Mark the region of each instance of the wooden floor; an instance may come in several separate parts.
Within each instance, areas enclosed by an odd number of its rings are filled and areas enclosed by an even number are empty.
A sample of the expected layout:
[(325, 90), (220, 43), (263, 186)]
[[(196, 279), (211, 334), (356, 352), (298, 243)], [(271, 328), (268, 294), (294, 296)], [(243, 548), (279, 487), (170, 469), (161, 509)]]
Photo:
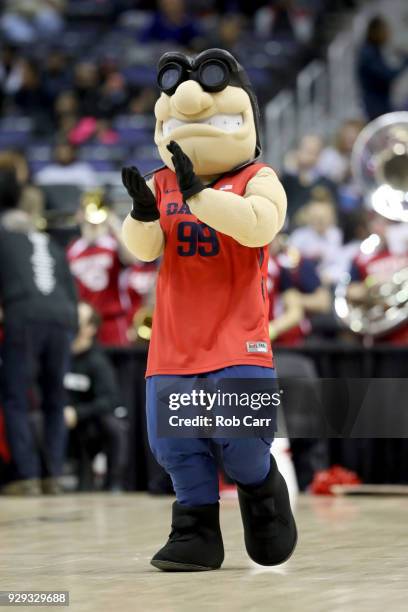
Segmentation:
[[(396, 612), (408, 610), (408, 498), (300, 498), (296, 507), (300, 536), (297, 552), (286, 565), (276, 568), (262, 568), (250, 562), (244, 551), (238, 506), (235, 500), (223, 501), (222, 522), (226, 552), (225, 564), (220, 571), (189, 574), (164, 574), (149, 565), (149, 558), (163, 543), (168, 533), (171, 498), (158, 498), (134, 494), (114, 496), (94, 494), (28, 500), (0, 498), (0, 590), (70, 590), (70, 610), (77, 612), (135, 612), (144, 611), (172, 612), (231, 611), (314, 612), (379, 611)], [(43, 611), (58, 608), (35, 608)]]

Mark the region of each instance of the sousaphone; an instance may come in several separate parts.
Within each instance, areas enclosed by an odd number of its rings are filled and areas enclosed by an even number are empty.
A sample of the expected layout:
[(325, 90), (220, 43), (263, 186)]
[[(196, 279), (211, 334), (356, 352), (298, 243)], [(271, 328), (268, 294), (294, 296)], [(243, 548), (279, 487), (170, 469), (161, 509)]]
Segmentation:
[[(353, 176), (364, 196), (366, 207), (398, 224), (408, 223), (408, 112), (395, 112), (381, 116), (367, 125), (360, 133), (353, 148), (351, 160)], [(355, 333), (370, 338), (380, 337), (389, 333), (408, 321), (408, 267), (405, 259), (401, 258), (401, 268), (393, 270), (387, 280), (370, 277), (366, 280), (367, 292), (364, 300), (352, 302), (348, 295), (349, 276), (337, 286), (335, 293), (335, 312), (342, 323)], [(362, 251), (369, 253), (379, 247), (381, 239), (378, 235), (372, 234), (361, 245)]]

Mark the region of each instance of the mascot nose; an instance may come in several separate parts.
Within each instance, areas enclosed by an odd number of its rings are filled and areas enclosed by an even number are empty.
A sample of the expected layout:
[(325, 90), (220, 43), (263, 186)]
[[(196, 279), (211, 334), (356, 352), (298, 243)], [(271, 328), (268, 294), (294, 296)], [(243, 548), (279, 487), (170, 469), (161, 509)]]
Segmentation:
[(190, 80), (182, 83), (178, 86), (176, 91), (172, 97), (172, 102), (175, 108), (180, 114), (189, 115), (196, 115), (209, 108), (214, 103), (211, 95), (203, 91), (200, 85), (195, 81)]

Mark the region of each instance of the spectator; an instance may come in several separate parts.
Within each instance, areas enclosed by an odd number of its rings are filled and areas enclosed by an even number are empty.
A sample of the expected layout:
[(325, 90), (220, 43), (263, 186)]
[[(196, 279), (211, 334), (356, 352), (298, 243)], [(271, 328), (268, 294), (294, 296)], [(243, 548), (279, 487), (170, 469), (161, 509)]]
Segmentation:
[[(330, 294), (322, 285), (316, 271), (315, 263), (300, 256), (299, 252), (288, 246), (285, 237), (280, 233), (270, 245), (270, 257), (268, 263), (268, 290), (270, 306), (270, 319), (269, 330), (271, 339), (277, 344), (287, 346), (301, 345), (312, 331), (309, 315), (326, 314), (330, 307)], [(303, 492), (309, 486), (316, 471), (325, 467), (327, 458), (327, 444), (324, 440), (296, 438), (290, 441), (291, 451), (296, 471), (299, 489)], [(299, 362), (294, 364), (290, 355), (279, 357), (279, 374), (284, 378), (290, 376), (298, 376)], [(313, 363), (303, 363), (306, 367), (301, 375), (314, 370)], [(306, 357), (297, 355), (298, 360), (307, 361)]]
[(2, 46), (0, 62), (0, 91), (7, 95), (13, 95), (21, 86), (23, 75), (23, 67), (21, 59), (18, 53), (17, 47), (11, 44)]
[[(36, 186), (32, 184), (28, 166), (25, 157), (20, 153), (13, 151), (0, 152), (0, 171), (7, 171), (14, 174), (20, 188), (20, 193), (18, 203), (18, 207), (28, 213), (34, 221), (42, 215), (44, 207), (44, 196), (41, 190)], [(6, 207), (4, 202), (1, 204)]]
[(76, 155), (76, 148), (68, 142), (61, 142), (56, 145), (54, 152), (54, 157), (55, 161), (38, 172), (35, 176), (35, 182), (39, 185), (53, 185), (57, 184), (68, 185), (76, 185), (83, 189), (90, 187), (95, 187), (98, 183), (98, 178), (91, 165), (86, 162), (78, 161)]
[(35, 62), (24, 59), (22, 62), (22, 74), (20, 86), (14, 94), (13, 99), (15, 105), (21, 114), (30, 116), (34, 121), (36, 131), (45, 132), (51, 130), (49, 111), (50, 100), (44, 87), (39, 70)]
[[(4, 313), (4, 338), (2, 350), (3, 371), (2, 378), (2, 392), (5, 424), (15, 472), (13, 479), (2, 491), (7, 494), (36, 495), (41, 492), (39, 480), (42, 476), (42, 489), (44, 493), (54, 494), (59, 492), (58, 478), (62, 469), (64, 442), (64, 429), (63, 410), (64, 404), (63, 377), (67, 369), (70, 349), (70, 340), (76, 325), (76, 294), (73, 280), (63, 252), (47, 235), (35, 231), (29, 216), (21, 210), (3, 212), (0, 242), (0, 298)], [(45, 471), (41, 473), (39, 455), (30, 426), (28, 393), (32, 388), (36, 372), (41, 393), (41, 406), (45, 418), (44, 431), (44, 444), (41, 450)], [(9, 206), (16, 206), (18, 190), (14, 202), (8, 201)], [(4, 194), (0, 192), (0, 202)]]
[(126, 82), (123, 76), (120, 72), (115, 71), (108, 74), (104, 82), (100, 88), (100, 95), (98, 103), (98, 114), (107, 117), (112, 117), (116, 114), (122, 113), (125, 109), (129, 99), (129, 94)]
[(344, 216), (342, 225), (343, 237), (343, 243), (339, 257), (338, 264), (338, 277), (339, 281), (343, 280), (349, 272), (352, 263), (355, 258), (359, 254), (362, 241), (366, 239), (369, 235), (368, 222), (368, 211), (364, 210), (359, 210)]
[(78, 489), (82, 491), (94, 488), (91, 467), (94, 456), (99, 452), (105, 452), (107, 457), (107, 473), (104, 488), (111, 491), (121, 490), (123, 486), (123, 474), (126, 458), (126, 431), (123, 427), (123, 422), (115, 416), (114, 412), (118, 405), (118, 389), (114, 371), (110, 362), (103, 352), (95, 343), (95, 338), (101, 320), (94, 309), (86, 303), (80, 303), (78, 308), (79, 322), (79, 329), (76, 337), (72, 344), (72, 357), (69, 371), (64, 378), (64, 385), (67, 392), (67, 405), (64, 410), (65, 422), (70, 432), (69, 442), (79, 460), (79, 478)]
[(287, 258), (283, 252), (284, 248), (283, 235), (278, 235), (270, 245), (270, 255), (268, 263), (268, 285), (269, 307), (269, 317), (270, 321), (269, 330), (271, 340), (279, 342), (289, 335), (293, 338), (293, 330), (297, 330), (295, 336), (297, 341), (303, 336), (300, 326), (304, 318), (304, 313), (299, 292), (287, 281), (287, 277), (285, 273), (291, 262), (287, 262)]
[(0, 169), (0, 192), (1, 196), (0, 201), (0, 213), (17, 207), (20, 196), (20, 189), (14, 170), (11, 168), (6, 166)]
[(63, 52), (56, 49), (50, 52), (46, 60), (46, 65), (43, 74), (46, 91), (51, 102), (53, 103), (61, 93), (70, 89), (72, 85), (67, 56)]
[(344, 183), (350, 179), (351, 172), (351, 168), (350, 164), (353, 147), (358, 136), (364, 126), (364, 122), (357, 119), (350, 119), (343, 122), (338, 130), (333, 144), (324, 148), (320, 155), (317, 165), (318, 170), (321, 175), (333, 181), (337, 184)]
[(105, 220), (96, 224), (87, 214), (86, 204), (103, 200), (98, 192), (85, 195), (84, 204), (79, 213), (79, 220), (81, 232), (81, 237), (73, 241), (70, 245), (67, 252), (72, 272), (76, 279), (80, 299), (92, 305), (102, 320), (98, 336), (99, 341), (105, 345), (127, 345), (129, 341), (127, 336), (128, 324), (127, 312), (128, 302), (124, 293), (121, 281), (121, 274), (125, 266), (134, 263), (134, 259), (123, 245), (122, 241), (119, 220), (111, 213), (107, 214)]
[(323, 144), (321, 138), (315, 135), (310, 134), (303, 137), (300, 142), (297, 150), (287, 165), (287, 169), (282, 176), (281, 180), (286, 192), (288, 201), (288, 211), (291, 222), (295, 213), (310, 200), (316, 188), (323, 187), (329, 191), (333, 200), (337, 201), (337, 191), (335, 183), (327, 178), (322, 176), (319, 170), (318, 165), (319, 158), (322, 151)]
[(305, 225), (295, 230), (290, 237), (290, 244), (299, 250), (300, 254), (304, 257), (315, 261), (320, 279), (326, 285), (336, 284), (339, 279), (339, 265), (340, 251), (342, 244), (342, 232), (336, 224), (336, 215), (334, 206), (327, 192), (321, 191), (319, 195), (310, 201), (302, 212)]
[(391, 66), (384, 56), (384, 50), (390, 39), (390, 29), (385, 19), (379, 16), (372, 18), (368, 25), (364, 42), (360, 50), (357, 60), (357, 71), (363, 105), (368, 119), (372, 120), (379, 116), (392, 111), (391, 91), (394, 81), (408, 65), (408, 56), (395, 67)]
[(280, 233), (270, 245), (270, 257), (268, 263), (268, 290), (270, 309), (270, 324), (269, 328), (271, 340), (284, 345), (297, 345), (302, 344), (311, 331), (311, 325), (308, 316), (316, 314), (326, 314), (330, 307), (330, 296), (327, 289), (323, 287), (317, 272), (317, 265), (315, 261), (302, 256), (300, 252), (289, 244), (284, 236)]
[(237, 56), (237, 48), (242, 37), (243, 36), (244, 22), (242, 15), (238, 13), (232, 13), (221, 16), (218, 23), (218, 27), (214, 37), (210, 34), (207, 45), (210, 48), (222, 48), (227, 50)]
[(93, 116), (98, 107), (100, 96), (99, 85), (100, 87), (100, 77), (97, 66), (93, 63), (88, 61), (83, 61), (75, 65), (74, 70), (74, 89), (79, 105), (79, 114), (82, 116)]
[(351, 164), (351, 156), (355, 141), (364, 126), (363, 121), (350, 119), (344, 122), (339, 129), (336, 136), (334, 144), (325, 148), (321, 154), (318, 163), (318, 170), (321, 175), (336, 183), (337, 187), (339, 209), (346, 214), (350, 214), (353, 211), (357, 210), (362, 204), (363, 195), (359, 186), (354, 179)]
[(0, 22), (1, 28), (8, 39), (18, 44), (29, 44), (41, 38), (53, 38), (63, 29), (63, 13), (65, 6), (65, 0), (6, 0), (4, 12)]
[(142, 114), (153, 113), (155, 103), (157, 99), (156, 93), (154, 89), (149, 87), (145, 87), (140, 90), (132, 95), (128, 105), (128, 111), (132, 114)]
[[(361, 243), (360, 248), (351, 265), (349, 270), (351, 281), (348, 287), (348, 299), (357, 304), (369, 306), (373, 304), (373, 298), (378, 301), (378, 295), (371, 293), (379, 284), (388, 283), (397, 271), (404, 270), (408, 267), (408, 241), (395, 252), (391, 238), (394, 224), (380, 215), (373, 213), (368, 222), (369, 238)], [(387, 342), (397, 345), (406, 345), (408, 341), (408, 323), (403, 323), (394, 330), (374, 339), (378, 342)], [(385, 315), (383, 321), (388, 320)], [(369, 277), (371, 282), (366, 282)]]
[(109, 120), (102, 118), (97, 119), (93, 117), (85, 117), (80, 119), (76, 125), (68, 131), (68, 141), (74, 145), (79, 145), (90, 142), (97, 144), (109, 145), (116, 144), (119, 139), (118, 133), (113, 129)]
[(296, 6), (296, 3), (292, 0), (275, 0), (277, 1), (265, 3), (267, 5), (257, 10), (255, 17), (255, 28), (258, 34), (264, 37), (270, 37), (278, 39), (296, 40), (301, 43), (306, 43), (310, 41), (313, 35), (314, 28), (313, 17), (310, 12), (303, 7)]
[(69, 140), (70, 131), (77, 125), (79, 118), (79, 106), (77, 98), (73, 91), (64, 91), (55, 99), (53, 111), (55, 128), (59, 137), (65, 140)]
[(63, 117), (68, 115), (72, 115), (77, 116), (79, 107), (78, 102), (78, 98), (72, 90), (67, 90), (60, 93), (55, 100), (54, 105), (54, 112), (57, 120)]
[(95, 129), (93, 136), (93, 142), (100, 144), (109, 145), (116, 144), (119, 140), (119, 136), (115, 129), (113, 129), (111, 122), (109, 119), (102, 117), (96, 120)]
[(170, 42), (185, 47), (192, 47), (201, 34), (194, 20), (188, 14), (185, 5), (184, 0), (158, 0), (158, 8), (155, 12), (151, 22), (141, 35), (141, 42)]

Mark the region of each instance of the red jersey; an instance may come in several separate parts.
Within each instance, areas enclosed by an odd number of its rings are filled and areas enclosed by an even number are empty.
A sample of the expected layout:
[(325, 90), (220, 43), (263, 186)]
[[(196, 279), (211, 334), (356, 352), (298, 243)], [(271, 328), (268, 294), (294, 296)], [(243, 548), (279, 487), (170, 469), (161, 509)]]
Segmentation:
[[(369, 276), (371, 276), (378, 281), (384, 282), (391, 278), (393, 274), (403, 267), (408, 267), (408, 254), (393, 254), (386, 247), (385, 249), (377, 250), (369, 254), (359, 253), (353, 261), (351, 272), (351, 280), (356, 282), (363, 281)], [(378, 338), (377, 341), (382, 342), (388, 342), (398, 345), (404, 345), (408, 344), (408, 324), (402, 324), (401, 326), (385, 335)]]
[[(268, 268), (268, 275), (269, 319), (272, 321), (282, 315), (284, 311), (284, 307), (281, 296), (286, 291), (293, 288), (303, 293), (313, 293), (320, 285), (320, 281), (317, 275), (314, 262), (301, 258), (295, 263), (290, 259), (286, 253), (281, 253), (276, 256), (269, 255)], [(276, 344), (288, 346), (300, 345), (311, 330), (311, 326), (309, 320), (305, 317), (300, 323), (280, 335), (276, 340)]]
[[(272, 368), (273, 362), (268, 330), (268, 299), (266, 287), (268, 258), (267, 247), (252, 248), (241, 245), (234, 239), (215, 230), (199, 220), (182, 200), (175, 173), (166, 168), (156, 173), (154, 177), (157, 203), (160, 211), (160, 222), (165, 238), (164, 253), (159, 272), (156, 293), (156, 302), (146, 375), (163, 374), (191, 374), (212, 371), (235, 365), (257, 365)], [(222, 177), (211, 187), (241, 195), (245, 193), (247, 182), (265, 165), (255, 163), (235, 172)]]
[(128, 313), (127, 312), (129, 324), (131, 324), (135, 315), (143, 304), (145, 299), (153, 290), (157, 275), (157, 263), (153, 262), (143, 263), (145, 262), (138, 262), (124, 269), (121, 275), (120, 281), (121, 285), (126, 291), (129, 302)]
[(113, 236), (105, 235), (90, 243), (84, 238), (79, 238), (72, 242), (67, 251), (67, 255), (71, 270), (76, 280), (79, 299), (88, 303), (98, 312), (102, 319), (101, 327), (97, 338), (104, 344), (115, 345), (123, 345), (128, 343), (126, 332), (127, 328), (126, 310), (127, 306), (125, 292), (121, 285), (120, 276), (122, 269), (117, 241)]

